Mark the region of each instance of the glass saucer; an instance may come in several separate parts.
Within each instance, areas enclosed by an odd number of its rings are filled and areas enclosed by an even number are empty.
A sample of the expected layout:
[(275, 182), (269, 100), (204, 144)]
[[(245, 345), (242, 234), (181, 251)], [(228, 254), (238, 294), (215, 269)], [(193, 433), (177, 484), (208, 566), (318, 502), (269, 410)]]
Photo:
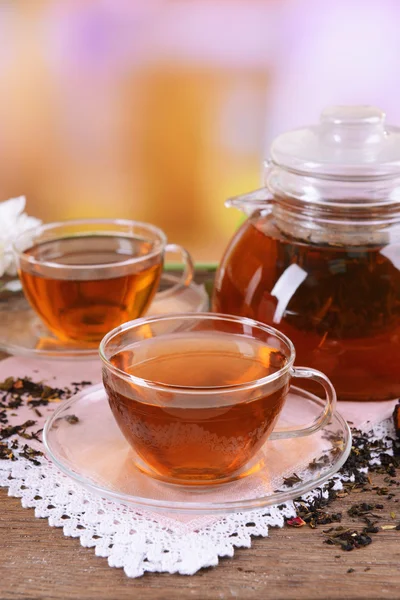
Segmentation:
[[(89, 358), (98, 357), (98, 344), (82, 346), (77, 343), (61, 341), (54, 336), (40, 320), (28, 303), (22, 292), (16, 293), (0, 293), (0, 350), (10, 354), (58, 359)], [(179, 286), (179, 274), (164, 273), (161, 278), (160, 287), (153, 301), (147, 314), (159, 314), (179, 312), (200, 312), (208, 310), (208, 297), (204, 286), (192, 283), (188, 286)]]
[[(325, 428), (309, 436), (287, 440), (267, 441), (259, 453), (259, 469), (236, 481), (215, 486), (196, 488), (191, 488), (163, 483), (141, 472), (135, 465), (135, 455), (113, 418), (103, 386), (98, 385), (86, 389), (58, 407), (46, 423), (43, 434), (46, 453), (59, 469), (89, 490), (109, 499), (139, 508), (156, 511), (201, 514), (226, 513), (254, 509), (285, 502), (318, 487), (340, 469), (348, 457), (351, 447), (351, 433), (347, 424), (338, 412)], [(321, 412), (322, 401), (310, 393), (292, 386), (278, 423), (278, 427), (295, 428), (310, 422)], [(289, 477), (293, 479), (286, 484), (284, 479)]]

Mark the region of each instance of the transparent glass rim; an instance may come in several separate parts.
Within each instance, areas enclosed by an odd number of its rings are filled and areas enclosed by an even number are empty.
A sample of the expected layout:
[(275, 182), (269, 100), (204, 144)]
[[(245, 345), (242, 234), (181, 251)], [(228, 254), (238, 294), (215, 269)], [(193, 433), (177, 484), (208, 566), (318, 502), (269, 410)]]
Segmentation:
[[(122, 261), (113, 263), (96, 264), (95, 269), (110, 268), (114, 266), (122, 267), (140, 263), (156, 257), (163, 252), (167, 244), (167, 238), (164, 232), (159, 228), (149, 223), (139, 221), (118, 219), (79, 219), (54, 222), (38, 226), (25, 231), (14, 240), (12, 245), (13, 251), (19, 260), (23, 260), (32, 265), (42, 266), (60, 270), (77, 271), (85, 270), (94, 266), (89, 264), (69, 265), (51, 261), (42, 261), (26, 254), (27, 247), (21, 250), (19, 246), (24, 240), (29, 241), (35, 236), (67, 227), (92, 226), (94, 233), (96, 226), (110, 226), (110, 231), (108, 234), (113, 233), (112, 227), (126, 227), (129, 234), (129, 229), (141, 229), (149, 232), (156, 237), (156, 247), (149, 253)], [(73, 234), (73, 237), (78, 237), (84, 234), (88, 234), (89, 230), (85, 232)], [(67, 236), (59, 235), (55, 235), (53, 239), (61, 239)], [(100, 233), (107, 234), (107, 230), (99, 229)], [(127, 232), (119, 232), (123, 235)]]
[[(229, 392), (235, 392), (251, 390), (268, 384), (281, 378), (291, 370), (296, 356), (294, 345), (288, 337), (276, 329), (260, 322), (246, 317), (240, 317), (218, 313), (193, 312), (189, 313), (178, 313), (171, 315), (145, 317), (128, 322), (119, 326), (107, 333), (101, 341), (99, 347), (99, 355), (106, 369), (121, 379), (140, 387), (162, 392), (173, 392), (194, 395), (202, 394), (217, 395)], [(132, 329), (158, 322), (175, 320), (184, 321), (194, 319), (201, 321), (212, 320), (236, 323), (250, 326), (277, 338), (287, 346), (289, 356), (286, 364), (276, 372), (262, 378), (241, 384), (217, 387), (189, 387), (165, 384), (148, 380), (129, 374), (113, 365), (107, 358), (107, 345), (120, 335)]]

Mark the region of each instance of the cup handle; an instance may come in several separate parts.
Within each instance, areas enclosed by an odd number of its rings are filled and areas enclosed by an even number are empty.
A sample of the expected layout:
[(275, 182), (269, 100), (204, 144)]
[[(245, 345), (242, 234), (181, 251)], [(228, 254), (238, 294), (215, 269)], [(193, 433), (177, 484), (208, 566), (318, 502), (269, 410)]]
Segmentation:
[(277, 439), (286, 439), (307, 436), (323, 428), (330, 420), (335, 408), (337, 399), (335, 390), (331, 382), (326, 375), (317, 370), (305, 367), (296, 367), (291, 369), (291, 374), (292, 378), (296, 378), (309, 379), (318, 382), (324, 388), (326, 396), (326, 401), (323, 409), (320, 415), (311, 423), (301, 429), (277, 430), (273, 431), (269, 437), (270, 440)]
[(177, 244), (167, 244), (165, 248), (164, 253), (168, 253), (169, 252), (181, 255), (184, 266), (184, 270), (182, 276), (176, 283), (166, 290), (157, 293), (157, 298), (170, 296), (177, 292), (180, 289), (185, 286), (189, 286), (193, 279), (194, 275), (194, 264), (192, 258), (190, 254), (186, 249), (181, 246)]

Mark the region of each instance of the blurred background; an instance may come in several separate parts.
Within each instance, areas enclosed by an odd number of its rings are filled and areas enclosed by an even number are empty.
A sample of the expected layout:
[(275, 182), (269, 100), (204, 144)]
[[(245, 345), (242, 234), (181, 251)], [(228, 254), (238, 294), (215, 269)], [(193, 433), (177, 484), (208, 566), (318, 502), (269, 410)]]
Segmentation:
[(46, 221), (78, 217), (119, 217), (151, 221), (165, 230), (170, 241), (185, 244), (198, 262), (216, 262), (241, 219), (238, 212), (224, 208), (224, 198), (259, 187), (262, 180), (262, 163), (273, 137), (283, 130), (316, 121), (322, 108), (328, 104), (369, 103), (385, 109), (390, 122), (400, 124), (400, 2), (393, 0), (195, 0), (1, 0), (0, 9), (0, 201), (12, 196), (27, 195), (27, 212)]

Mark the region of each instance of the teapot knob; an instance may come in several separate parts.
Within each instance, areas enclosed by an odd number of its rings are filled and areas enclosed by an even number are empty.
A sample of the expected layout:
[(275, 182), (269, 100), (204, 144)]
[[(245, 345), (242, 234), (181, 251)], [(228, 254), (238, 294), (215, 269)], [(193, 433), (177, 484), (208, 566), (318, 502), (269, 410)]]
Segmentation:
[(324, 142), (334, 145), (344, 144), (349, 145), (373, 144), (380, 143), (385, 135), (385, 113), (378, 108), (372, 106), (362, 105), (357, 106), (332, 106), (325, 109), (320, 116), (321, 129)]

